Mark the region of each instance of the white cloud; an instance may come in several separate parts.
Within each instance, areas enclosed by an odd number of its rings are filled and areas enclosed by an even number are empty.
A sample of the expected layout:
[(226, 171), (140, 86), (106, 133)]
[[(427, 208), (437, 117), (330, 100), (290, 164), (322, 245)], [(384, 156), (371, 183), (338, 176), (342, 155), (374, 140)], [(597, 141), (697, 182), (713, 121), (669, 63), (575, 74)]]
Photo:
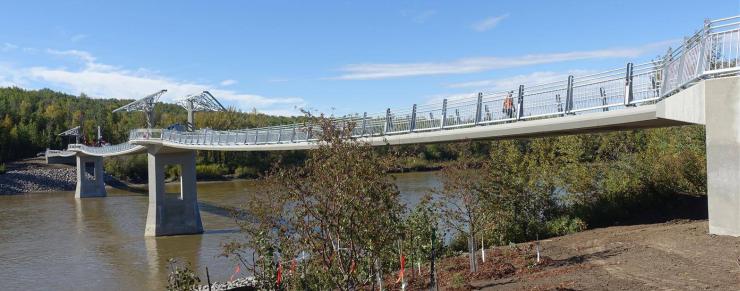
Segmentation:
[(94, 63), (96, 60), (96, 58), (92, 56), (89, 52), (77, 50), (65, 50), (63, 51), (51, 49), (47, 49), (46, 52), (53, 55), (62, 56), (71, 56), (79, 59), (84, 62), (88, 64)]
[(77, 50), (58, 51), (49, 49), (45, 52), (53, 55), (76, 58), (84, 63), (83, 67), (77, 70), (65, 68), (36, 67), (24, 68), (6, 68), (0, 72), (0, 83), (7, 84), (16, 84), (25, 85), (33, 83), (62, 90), (67, 90), (74, 94), (84, 93), (90, 96), (95, 97), (134, 99), (142, 97), (162, 89), (168, 89), (167, 93), (162, 97), (162, 101), (171, 101), (190, 94), (208, 90), (226, 105), (231, 105), (243, 110), (250, 110), (254, 108), (263, 113), (285, 115), (295, 115), (300, 113), (294, 108), (305, 106), (305, 101), (298, 97), (268, 97), (240, 92), (235, 90), (213, 89), (214, 85), (175, 80), (143, 69), (133, 71), (125, 70), (117, 67), (97, 62), (95, 57), (88, 52)]
[(520, 85), (534, 85), (559, 81), (566, 81), (569, 75), (574, 75), (574, 76), (590, 74), (596, 72), (589, 70), (572, 70), (570, 71), (562, 72), (540, 71), (527, 74), (518, 75), (504, 78), (481, 80), (472, 81), (448, 84), (446, 87), (451, 88), (471, 88), (484, 89), (487, 91), (497, 91), (514, 90)]
[(75, 42), (81, 41), (82, 40), (88, 37), (88, 35), (84, 34), (77, 34), (70, 37), (70, 41)]
[(413, 16), (413, 21), (420, 24), (424, 23), (432, 17), (437, 14), (437, 10), (425, 10)]
[(17, 49), (18, 47), (17, 45), (9, 43), (6, 42), (1, 45), (0, 46), (0, 52), (6, 52)]
[(237, 83), (237, 81), (232, 79), (227, 79), (220, 82), (221, 87), (222, 86), (229, 86)]
[(401, 63), (357, 64), (351, 64), (339, 69), (345, 73), (329, 79), (342, 80), (364, 80), (433, 75), (474, 73), (499, 69), (571, 61), (591, 59), (620, 58), (634, 58), (652, 52), (676, 42), (676, 40), (670, 40), (629, 48), (614, 48), (586, 51), (576, 51), (559, 53), (537, 54), (509, 57), (487, 57), (465, 58), (449, 62)]
[(500, 22), (509, 17), (509, 14), (505, 14), (503, 15), (495, 16), (486, 18), (473, 24), (472, 27), (475, 30), (481, 32), (489, 30), (497, 26)]

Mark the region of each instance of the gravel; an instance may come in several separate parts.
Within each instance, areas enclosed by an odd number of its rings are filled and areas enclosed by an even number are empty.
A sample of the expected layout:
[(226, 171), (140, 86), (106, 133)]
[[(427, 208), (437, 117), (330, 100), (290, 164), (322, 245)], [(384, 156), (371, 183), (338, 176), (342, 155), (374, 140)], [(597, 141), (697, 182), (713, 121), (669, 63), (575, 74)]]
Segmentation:
[[(209, 290), (215, 291), (230, 290), (238, 288), (243, 288), (239, 290), (247, 290), (254, 289), (249, 287), (256, 285), (255, 284), (253, 277), (247, 277), (243, 278), (239, 278), (235, 280), (227, 282), (215, 282), (211, 284), (211, 289)], [(201, 285), (193, 290), (204, 291), (208, 291), (209, 289), (208, 285)]]
[(71, 191), (75, 189), (76, 185), (76, 169), (72, 167), (67, 168), (40, 168), (9, 170), (4, 174), (0, 174), (0, 195), (7, 194), (14, 194), (36, 192)]

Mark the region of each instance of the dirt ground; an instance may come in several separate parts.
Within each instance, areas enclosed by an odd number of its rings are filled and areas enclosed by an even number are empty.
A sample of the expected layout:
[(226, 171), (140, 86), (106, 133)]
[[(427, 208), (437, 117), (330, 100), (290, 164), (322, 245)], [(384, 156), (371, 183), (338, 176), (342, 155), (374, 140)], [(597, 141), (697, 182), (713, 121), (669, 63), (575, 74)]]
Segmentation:
[[(514, 247), (501, 247), (487, 251), (487, 263), (481, 263), (480, 273), (468, 275), (467, 257), (448, 258), (439, 263), (438, 276), (442, 290), (740, 290), (740, 238), (709, 235), (707, 220), (676, 220), (664, 223), (608, 227), (541, 241), (543, 259), (540, 264), (536, 264), (532, 244), (521, 244)], [(415, 282), (410, 278), (409, 290), (428, 290), (425, 282)], [(429, 275), (423, 271), (422, 277)]]
[(546, 268), (542, 271), (498, 280), (483, 280), (472, 283), (473, 288), (491, 290), (510, 290), (515, 289), (534, 290), (546, 290), (559, 288), (581, 290), (740, 290), (740, 238), (709, 235), (707, 220), (687, 221), (683, 220), (657, 224), (612, 227), (592, 230), (548, 240), (542, 242), (543, 254), (563, 264)]

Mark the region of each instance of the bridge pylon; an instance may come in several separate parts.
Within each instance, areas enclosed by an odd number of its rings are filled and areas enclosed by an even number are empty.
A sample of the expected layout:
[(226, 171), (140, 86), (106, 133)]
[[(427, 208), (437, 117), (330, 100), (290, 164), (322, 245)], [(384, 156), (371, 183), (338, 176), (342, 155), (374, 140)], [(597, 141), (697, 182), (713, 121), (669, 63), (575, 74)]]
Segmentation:
[[(149, 199), (147, 220), (145, 230), (145, 236), (160, 236), (194, 234), (203, 233), (203, 228), (197, 200), (197, 191), (195, 165), (195, 151), (191, 150), (186, 151), (164, 152), (162, 146), (150, 145), (148, 149), (148, 177)], [(180, 178), (179, 193), (167, 193), (165, 182), (165, 170), (168, 165), (179, 167)]]
[(76, 157), (76, 169), (77, 177), (75, 195), (76, 198), (100, 197), (104, 197), (107, 195), (104, 182), (103, 157), (80, 155), (79, 153)]

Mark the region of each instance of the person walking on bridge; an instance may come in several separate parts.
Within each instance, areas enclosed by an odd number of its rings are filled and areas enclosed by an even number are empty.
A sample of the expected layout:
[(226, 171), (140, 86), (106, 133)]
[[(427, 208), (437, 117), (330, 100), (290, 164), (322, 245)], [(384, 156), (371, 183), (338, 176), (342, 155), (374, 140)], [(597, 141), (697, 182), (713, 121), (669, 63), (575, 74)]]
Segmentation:
[(503, 104), (503, 108), (502, 110), (506, 117), (509, 118), (513, 118), (514, 114), (513, 92), (514, 91), (510, 91), (505, 99), (504, 98)]

